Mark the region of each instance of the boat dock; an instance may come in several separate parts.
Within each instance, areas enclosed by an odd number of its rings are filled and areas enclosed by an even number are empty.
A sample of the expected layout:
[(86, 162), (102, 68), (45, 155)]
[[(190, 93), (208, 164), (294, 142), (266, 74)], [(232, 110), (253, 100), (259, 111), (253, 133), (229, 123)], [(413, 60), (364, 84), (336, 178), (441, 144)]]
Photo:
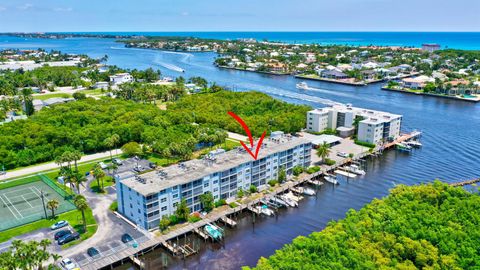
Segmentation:
[(388, 149), (396, 146), (396, 144), (404, 142), (409, 140), (418, 138), (421, 136), (421, 132), (419, 131), (413, 131), (413, 132), (405, 134), (403, 134), (395, 140), (391, 142), (384, 144), (382, 148), (384, 149)]
[(353, 178), (357, 177), (357, 175), (352, 173), (350, 173), (340, 169), (336, 170), (335, 169), (334, 173), (340, 175), (344, 176), (348, 178)]
[(478, 179), (474, 179), (463, 181), (452, 183), (448, 184), (451, 186), (456, 187), (462, 186), (469, 185), (479, 182), (480, 182), (480, 178), (476, 178)]
[[(137, 259), (144, 254), (152, 251), (161, 246), (176, 256), (185, 257), (189, 256), (198, 252), (198, 247), (196, 248), (186, 243), (183, 246), (178, 244), (179, 238), (194, 233), (206, 241), (212, 238), (202, 228), (208, 224), (215, 224), (219, 229), (218, 223), (231, 227), (235, 227), (238, 223), (234, 220), (238, 213), (245, 211), (250, 211), (254, 214), (261, 215), (261, 210), (255, 207), (263, 201), (267, 201), (269, 197), (278, 195), (287, 192), (291, 190), (302, 195), (304, 193), (297, 186), (307, 183), (320, 186), (324, 183), (319, 180), (322, 175), (329, 172), (333, 172), (353, 178), (356, 175), (340, 170), (342, 166), (373, 154), (370, 152), (364, 152), (357, 155), (353, 158), (346, 158), (330, 166), (322, 165), (320, 171), (310, 174), (304, 174), (281, 185), (273, 188), (270, 192), (260, 198), (245, 202), (233, 208), (226, 207), (220, 211), (215, 211), (202, 218), (200, 221), (193, 223), (187, 223), (183, 226), (168, 233), (158, 236), (154, 236), (153, 233), (144, 241), (139, 242), (138, 248), (127, 246), (120, 250), (91, 261), (86, 262), (84, 265), (80, 265), (81, 269), (91, 270), (98, 269), (108, 269), (116, 265), (132, 261), (141, 268), (142, 264), (141, 259)], [(397, 143), (409, 140), (420, 136), (421, 132), (411, 132), (413, 133), (401, 135), (396, 141), (386, 145), (386, 148), (393, 146)], [(171, 244), (176, 240), (177, 244)], [(480, 181), (478, 178), (476, 182)]]
[(233, 220), (231, 219), (226, 216), (224, 216), (219, 219), (219, 220), (226, 224), (227, 225), (231, 227), (234, 227), (238, 224)]

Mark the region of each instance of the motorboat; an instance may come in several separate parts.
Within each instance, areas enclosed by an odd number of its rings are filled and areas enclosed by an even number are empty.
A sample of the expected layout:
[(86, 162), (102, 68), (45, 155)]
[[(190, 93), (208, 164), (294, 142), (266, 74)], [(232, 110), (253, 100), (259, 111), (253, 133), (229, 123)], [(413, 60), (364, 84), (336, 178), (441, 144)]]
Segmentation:
[(303, 194), (310, 196), (313, 196), (317, 193), (312, 189), (307, 187), (303, 187)]
[(405, 143), (407, 145), (415, 148), (419, 148), (423, 146), (422, 145), (420, 142), (416, 141), (409, 141)]
[(404, 143), (397, 143), (396, 145), (396, 149), (400, 151), (406, 152), (410, 152), (412, 151), (412, 147)]
[(267, 216), (272, 216), (274, 215), (274, 211), (270, 209), (269, 209), (267, 205), (260, 205), (262, 206), (257, 206), (256, 209), (260, 211), (263, 214)]
[(324, 178), (326, 181), (336, 185), (339, 184), (339, 183), (335, 176), (334, 175), (326, 174), (325, 174)]
[(364, 170), (360, 169), (360, 167), (358, 165), (352, 164), (349, 166), (344, 167), (345, 170), (352, 173), (359, 175), (364, 175), (367, 173)]
[(221, 229), (216, 226), (212, 224), (206, 224), (204, 228), (208, 235), (210, 235), (213, 239), (218, 240), (222, 239), (223, 235), (222, 233), (222, 229)]
[(297, 83), (296, 86), (297, 89), (308, 90), (308, 84), (305, 82), (299, 82), (301, 83)]
[(298, 207), (298, 202), (296, 201), (292, 198), (286, 194), (281, 195), (280, 197), (288, 206), (293, 207)]
[(278, 197), (274, 196), (270, 198), (270, 201), (278, 205), (284, 206), (286, 206), (284, 207), (289, 206), (285, 201)]

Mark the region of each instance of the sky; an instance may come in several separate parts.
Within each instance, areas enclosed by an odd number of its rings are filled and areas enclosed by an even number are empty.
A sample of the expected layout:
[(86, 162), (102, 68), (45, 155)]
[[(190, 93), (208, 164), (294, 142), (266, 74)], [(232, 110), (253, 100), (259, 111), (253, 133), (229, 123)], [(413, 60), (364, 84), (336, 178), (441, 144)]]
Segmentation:
[(0, 0), (0, 32), (60, 32), (89, 31), (93, 32), (106, 31), (278, 31), (480, 31), (480, 0), (312, 0), (139, 0)]

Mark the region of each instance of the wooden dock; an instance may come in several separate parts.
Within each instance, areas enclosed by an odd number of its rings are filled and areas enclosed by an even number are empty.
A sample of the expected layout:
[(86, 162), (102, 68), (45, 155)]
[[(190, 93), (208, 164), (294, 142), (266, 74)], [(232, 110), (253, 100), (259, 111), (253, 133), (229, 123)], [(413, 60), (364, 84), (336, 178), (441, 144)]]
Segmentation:
[(404, 142), (412, 139), (417, 138), (421, 136), (421, 132), (417, 131), (413, 131), (413, 132), (407, 134), (403, 134), (395, 140), (392, 142), (384, 144), (382, 148), (384, 149), (388, 149), (395, 146), (396, 144)]
[(233, 220), (231, 219), (226, 216), (224, 216), (219, 219), (219, 220), (226, 224), (227, 225), (231, 227), (234, 227), (238, 224)]
[(209, 235), (203, 232), (203, 230), (198, 229), (200, 228), (196, 228), (192, 231), (194, 232), (198, 235), (205, 240), (207, 240), (211, 237)]
[(474, 184), (475, 183), (480, 182), (480, 178), (476, 178), (478, 179), (473, 179), (459, 182), (451, 183), (448, 185), (455, 187), (463, 186), (468, 185)]

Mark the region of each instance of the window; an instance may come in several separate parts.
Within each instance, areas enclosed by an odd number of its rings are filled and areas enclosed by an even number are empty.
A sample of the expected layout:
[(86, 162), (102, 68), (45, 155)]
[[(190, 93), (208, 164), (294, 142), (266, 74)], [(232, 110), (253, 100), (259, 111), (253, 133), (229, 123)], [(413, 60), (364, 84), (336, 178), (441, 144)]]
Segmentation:
[(161, 203), (163, 203), (167, 201), (167, 198), (162, 198), (161, 201)]
[(167, 206), (165, 206), (161, 208), (161, 211), (166, 211), (167, 210)]

